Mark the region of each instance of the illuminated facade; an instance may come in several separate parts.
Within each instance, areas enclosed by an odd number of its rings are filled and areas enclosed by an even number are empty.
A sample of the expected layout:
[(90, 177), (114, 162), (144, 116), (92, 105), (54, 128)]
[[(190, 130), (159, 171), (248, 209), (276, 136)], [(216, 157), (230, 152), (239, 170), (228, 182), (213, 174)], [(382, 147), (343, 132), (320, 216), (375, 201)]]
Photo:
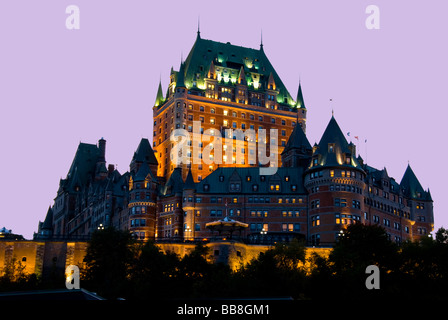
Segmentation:
[[(356, 153), (355, 145), (347, 141), (334, 117), (330, 121), (318, 144), (311, 146), (306, 136), (306, 112), (301, 85), (298, 90), (297, 99), (293, 100), (264, 53), (262, 44), (258, 50), (202, 39), (198, 33), (194, 46), (178, 71), (171, 71), (168, 89), (165, 95), (160, 82), (153, 111), (154, 125), (152, 148), (149, 139), (142, 139), (131, 160), (129, 172), (121, 174), (112, 165), (106, 166), (105, 152), (106, 140), (100, 139), (97, 145), (80, 143), (66, 179), (61, 179), (54, 205), (48, 210), (45, 221), (40, 224), (36, 239), (87, 238), (95, 230), (110, 226), (131, 231), (137, 238), (176, 241), (204, 239), (239, 239), (249, 243), (270, 243), (298, 238), (310, 245), (332, 245), (348, 225), (354, 223), (378, 224), (384, 227), (391, 240), (397, 243), (426, 236), (433, 230), (433, 207), (430, 192), (423, 189), (409, 165), (400, 183), (388, 175), (386, 169), (378, 170), (366, 164)], [(278, 145), (278, 168), (271, 174), (262, 173), (263, 164), (256, 152), (256, 162), (251, 164), (250, 137), (227, 137), (225, 129), (242, 130), (253, 130), (258, 133), (253, 138), (258, 146), (265, 144), (267, 153), (274, 142)], [(193, 139), (181, 163), (173, 162), (175, 142), (169, 138), (177, 128), (190, 136), (198, 135), (199, 142)], [(218, 150), (216, 141), (226, 138), (231, 142)], [(261, 129), (267, 130), (265, 141), (259, 134)], [(276, 137), (269, 135), (269, 129), (275, 129)], [(201, 161), (197, 163), (191, 160), (196, 154)], [(201, 127), (195, 132), (195, 120)]]
[[(182, 173), (184, 180), (190, 167), (195, 181), (199, 181), (219, 167), (246, 167), (251, 164), (247, 138), (217, 152), (216, 148), (206, 153), (207, 159), (203, 158), (205, 151), (204, 146), (212, 145), (219, 138), (234, 138), (225, 135), (225, 129), (246, 131), (254, 130), (256, 134), (255, 138), (259, 143), (258, 132), (262, 129), (266, 130), (266, 147), (268, 152), (273, 138), (278, 146), (278, 156), (281, 153), (294, 127), (298, 123), (306, 130), (306, 108), (303, 102), (300, 86), (295, 101), (291, 96), (265, 54), (262, 43), (258, 50), (202, 39), (199, 31), (196, 40), (186, 60), (182, 61), (178, 72), (171, 69), (170, 82), (165, 96), (160, 82), (153, 112), (154, 129), (153, 134), (153, 147), (159, 164), (158, 175), (168, 178), (176, 167), (171, 154), (174, 144), (169, 138), (175, 129), (183, 129), (190, 133), (194, 131), (194, 120), (200, 124), (197, 134), (201, 141), (197, 145), (193, 140), (190, 153), (182, 165), (183, 169)], [(191, 159), (195, 151), (203, 161), (195, 163)], [(277, 137), (270, 137), (271, 128), (275, 130)], [(256, 158), (252, 166), (258, 166), (259, 162)], [(238, 157), (236, 153), (248, 151)]]

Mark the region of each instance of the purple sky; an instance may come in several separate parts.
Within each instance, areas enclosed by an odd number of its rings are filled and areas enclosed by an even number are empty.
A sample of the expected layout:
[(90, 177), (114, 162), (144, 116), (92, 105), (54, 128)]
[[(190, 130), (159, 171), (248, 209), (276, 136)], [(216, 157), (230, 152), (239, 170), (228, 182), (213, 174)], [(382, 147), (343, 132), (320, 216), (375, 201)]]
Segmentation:
[[(334, 109), (335, 117), (344, 132), (368, 141), (367, 146), (360, 142), (357, 149), (370, 165), (380, 169), (386, 167), (389, 175), (400, 181), (409, 162), (424, 188), (430, 188), (434, 203), (435, 229), (448, 225), (448, 215), (443, 208), (444, 181), (448, 180), (447, 171), (444, 167), (447, 108), (446, 102), (448, 55), (446, 16), (448, 5), (446, 1), (323, 0), (317, 1), (171, 1), (154, 3), (150, 1), (61, 0), (23, 1), (0, 1), (0, 169), (2, 174), (0, 224), (30, 239), (55, 197), (60, 177), (66, 176), (79, 142), (96, 143), (102, 136), (107, 140), (106, 161), (118, 165), (119, 172), (127, 171), (134, 151), (142, 137), (152, 138), (152, 109), (160, 75), (165, 92), (171, 66), (178, 70), (181, 56), (186, 57), (196, 37), (198, 16), (203, 38), (259, 49), (261, 29), (266, 54), (291, 94), (295, 98), (300, 76), (305, 102), (308, 109), (307, 134), (311, 144), (319, 141)], [(365, 25), (366, 6), (376, 4), (380, 10), (380, 30), (368, 30)], [(80, 30), (67, 30), (65, 24), (67, 6), (73, 4), (80, 8)]]

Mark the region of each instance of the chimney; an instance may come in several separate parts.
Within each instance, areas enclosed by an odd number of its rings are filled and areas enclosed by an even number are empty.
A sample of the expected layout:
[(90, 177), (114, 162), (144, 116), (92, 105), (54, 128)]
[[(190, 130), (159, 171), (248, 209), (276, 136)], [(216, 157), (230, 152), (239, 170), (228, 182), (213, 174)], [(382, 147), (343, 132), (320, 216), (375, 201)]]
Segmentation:
[(112, 174), (115, 169), (115, 166), (113, 164), (109, 164), (108, 167), (108, 173), (109, 175)]
[(106, 144), (106, 139), (105, 141), (102, 137), (98, 142), (98, 147), (100, 151), (100, 159), (98, 160), (105, 162), (105, 158)]

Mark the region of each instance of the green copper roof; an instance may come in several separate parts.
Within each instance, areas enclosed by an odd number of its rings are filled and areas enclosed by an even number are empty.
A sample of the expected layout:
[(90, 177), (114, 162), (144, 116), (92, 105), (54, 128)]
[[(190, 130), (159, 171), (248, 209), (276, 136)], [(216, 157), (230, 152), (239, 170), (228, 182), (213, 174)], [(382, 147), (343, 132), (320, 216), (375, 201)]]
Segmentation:
[(302, 108), (306, 109), (303, 97), (301, 86), (300, 82), (299, 81), (299, 85), (297, 97), (297, 108)]
[[(294, 101), (267, 57), (264, 50), (253, 49), (240, 46), (203, 39), (198, 36), (189, 54), (184, 63), (185, 73), (178, 72), (178, 82), (183, 80), (187, 88), (191, 88), (195, 86), (200, 89), (205, 87), (204, 81), (210, 68), (211, 63), (213, 62), (216, 73), (222, 75), (224, 79), (223, 82), (230, 85), (238, 80), (242, 67), (248, 84), (251, 90), (257, 90), (254, 86), (255, 82), (260, 84), (260, 90), (264, 88), (268, 80), (270, 73), (272, 73), (279, 94), (277, 96), (277, 102), (295, 106), (295, 101)], [(181, 78), (184, 73), (184, 79)]]
[(164, 98), (162, 90), (161, 81), (159, 81), (158, 91), (157, 93), (156, 100), (154, 106), (158, 107), (158, 106), (163, 104), (164, 100)]
[(177, 74), (176, 83), (176, 87), (186, 87), (185, 82), (185, 63), (181, 62), (180, 68)]

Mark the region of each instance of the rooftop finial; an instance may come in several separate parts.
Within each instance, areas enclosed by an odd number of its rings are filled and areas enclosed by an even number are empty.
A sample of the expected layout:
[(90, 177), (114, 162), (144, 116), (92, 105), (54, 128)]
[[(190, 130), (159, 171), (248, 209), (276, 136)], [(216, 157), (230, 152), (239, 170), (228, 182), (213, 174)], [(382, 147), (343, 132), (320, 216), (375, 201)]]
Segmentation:
[(197, 37), (200, 38), (200, 17), (198, 14), (198, 24)]
[[(331, 106), (333, 104), (331, 102), (334, 100), (331, 98), (329, 99), (330, 103)], [(332, 117), (334, 117), (334, 110), (332, 106)]]
[(263, 50), (263, 41), (262, 32), (262, 28), (261, 30), (261, 37), (260, 46), (260, 50)]

